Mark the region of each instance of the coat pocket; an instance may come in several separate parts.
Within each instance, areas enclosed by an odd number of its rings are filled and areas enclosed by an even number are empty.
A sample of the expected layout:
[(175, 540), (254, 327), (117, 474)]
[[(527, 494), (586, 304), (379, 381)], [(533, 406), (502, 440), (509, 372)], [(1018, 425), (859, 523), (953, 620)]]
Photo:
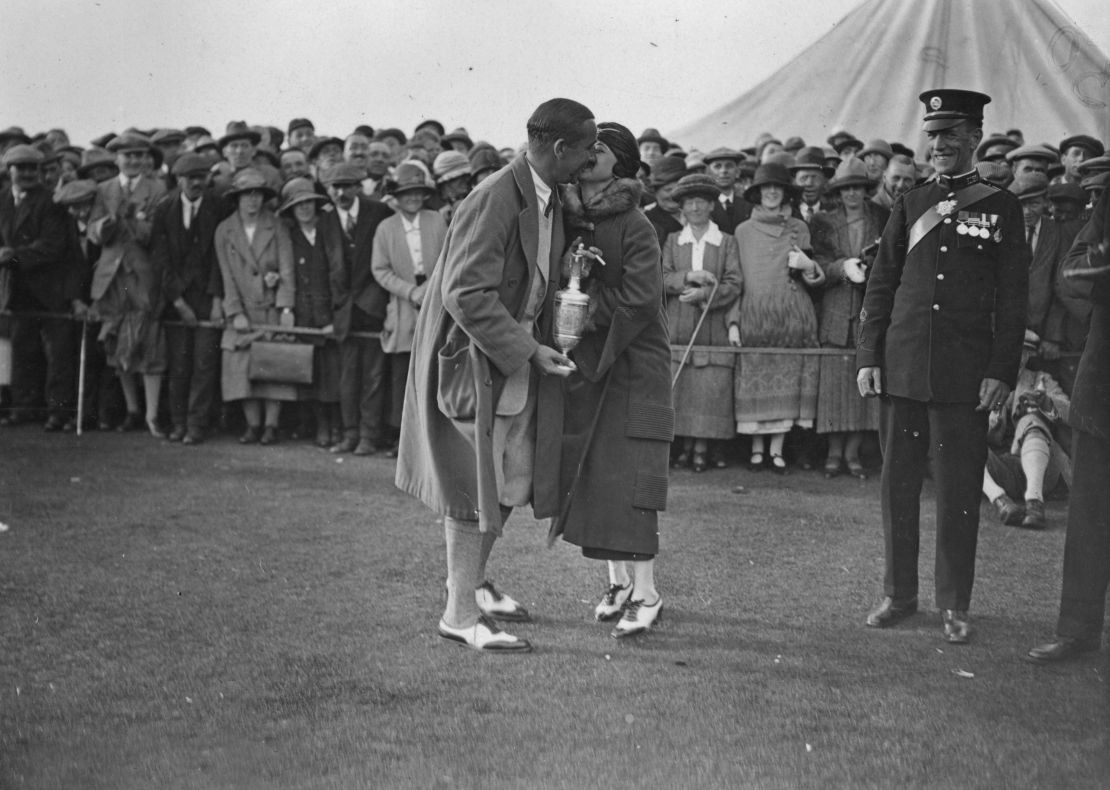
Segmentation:
[(664, 511), (666, 507), (668, 480), (665, 475), (656, 475), (638, 471), (636, 477), (632, 503), (634, 507), (644, 509), (658, 511)]
[(453, 333), (437, 354), (438, 385), (437, 392), (437, 403), (441, 413), (451, 419), (463, 421), (472, 421), (476, 418), (477, 397), (470, 343), (462, 332)]
[(674, 434), (674, 409), (668, 405), (647, 401), (639, 401), (634, 399), (629, 402), (628, 415), (626, 419), (625, 435), (630, 438), (644, 439), (669, 442), (673, 440)]

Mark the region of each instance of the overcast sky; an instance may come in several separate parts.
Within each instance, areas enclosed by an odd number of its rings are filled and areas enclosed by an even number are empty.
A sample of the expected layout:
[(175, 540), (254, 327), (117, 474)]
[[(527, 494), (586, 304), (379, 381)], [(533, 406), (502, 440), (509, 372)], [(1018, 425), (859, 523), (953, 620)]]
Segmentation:
[[(426, 116), (503, 146), (522, 142), (526, 118), (537, 103), (558, 94), (583, 101), (602, 119), (620, 120), (638, 133), (648, 125), (670, 130), (699, 118), (752, 87), (829, 30), (862, 0), (632, 0), (615, 4), (592, 0), (321, 0), (236, 0), (226, 3), (167, 0), (0, 0), (0, 127), (18, 123), (32, 133), (57, 125), (68, 129), (75, 143), (127, 127), (205, 125), (218, 135), (230, 119), (285, 127), (291, 117), (308, 116), (321, 132), (343, 136), (359, 123), (410, 129)], [(1060, 5), (1105, 53), (1110, 53), (1110, 26), (1106, 0), (1061, 0)]]

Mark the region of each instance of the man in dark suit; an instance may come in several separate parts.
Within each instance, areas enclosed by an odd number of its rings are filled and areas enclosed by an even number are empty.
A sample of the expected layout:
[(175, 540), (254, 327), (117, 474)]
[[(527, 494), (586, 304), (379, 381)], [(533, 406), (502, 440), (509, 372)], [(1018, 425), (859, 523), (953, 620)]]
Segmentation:
[(736, 227), (750, 216), (753, 206), (742, 197), (742, 191), (736, 187), (740, 172), (739, 163), (744, 157), (740, 152), (722, 147), (711, 151), (702, 158), (708, 174), (713, 178), (721, 193), (710, 219), (716, 223), (723, 233), (731, 234), (735, 232)]
[(865, 396), (882, 396), (880, 430), (883, 458), (881, 489), (885, 547), (884, 601), (866, 618), (872, 628), (892, 625), (917, 611), (920, 496), (927, 460), (931, 454), (936, 491), (936, 605), (941, 609), (946, 641), (958, 644), (970, 641), (968, 613), (973, 582), (979, 517), (980, 484), (987, 453), (988, 411), (1001, 408), (1016, 381), (1024, 332), (1030, 254), (1019, 201), (1013, 194), (981, 182), (971, 160), (982, 137), (982, 108), (991, 98), (968, 90), (931, 90), (920, 95), (927, 108), (923, 126), (928, 137), (937, 178), (898, 197), (884, 232), (861, 309), (857, 356), (859, 390)]
[(1066, 535), (1061, 599), (1055, 639), (1032, 649), (1027, 658), (1034, 663), (1052, 663), (1100, 649), (1110, 575), (1110, 457), (1110, 254), (1110, 199), (1104, 194), (1095, 208), (1090, 221), (1078, 235), (1063, 265), (1064, 274), (1092, 282), (1091, 300), (1093, 305), (1089, 332), (1073, 390), (1068, 421), (1074, 430), (1073, 477)]
[(224, 217), (224, 205), (207, 186), (211, 162), (207, 157), (191, 152), (178, 157), (172, 169), (178, 185), (155, 209), (152, 225), (152, 258), (157, 269), (162, 272), (165, 306), (164, 319), (186, 325), (165, 325), (169, 379), (169, 402), (172, 426), (168, 439), (191, 445), (203, 442), (215, 401), (219, 376), (221, 330), (196, 326), (201, 321), (221, 322), (223, 318), (222, 303), (223, 286), (214, 244), (215, 229)]
[(0, 309), (11, 309), (10, 332), (12, 351), (12, 409), (4, 424), (10, 425), (31, 420), (41, 393), (45, 395), (47, 415), (45, 431), (57, 431), (73, 427), (76, 388), (73, 325), (65, 319), (48, 319), (18, 314), (37, 312), (69, 313), (80, 282), (68, 272), (66, 213), (54, 203), (50, 192), (41, 183), (40, 168), (44, 155), (32, 146), (20, 144), (8, 149), (1, 158), (11, 185), (0, 193)]
[(372, 276), (371, 265), (374, 235), (380, 222), (395, 212), (381, 202), (361, 195), (362, 182), (367, 177), (364, 168), (343, 161), (325, 172), (322, 180), (334, 205), (322, 220), (334, 224), (343, 241), (348, 293), (334, 316), (334, 325), (341, 352), (340, 407), (344, 434), (340, 443), (330, 448), (333, 453), (353, 453), (364, 456), (389, 449), (385, 429), (386, 365), (387, 359), (379, 339), (348, 337), (349, 332), (380, 332), (383, 327), (389, 295)]

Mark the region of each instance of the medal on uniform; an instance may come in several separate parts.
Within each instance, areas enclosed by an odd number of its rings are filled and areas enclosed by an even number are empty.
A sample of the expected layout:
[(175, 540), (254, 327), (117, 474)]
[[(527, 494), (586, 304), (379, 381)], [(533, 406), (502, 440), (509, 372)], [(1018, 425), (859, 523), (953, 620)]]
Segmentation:
[(957, 200), (944, 200), (937, 203), (935, 209), (938, 215), (942, 217), (946, 217), (954, 211), (957, 205)]
[(967, 235), (969, 231), (967, 224), (967, 212), (963, 211), (960, 211), (957, 219), (956, 233), (960, 235)]

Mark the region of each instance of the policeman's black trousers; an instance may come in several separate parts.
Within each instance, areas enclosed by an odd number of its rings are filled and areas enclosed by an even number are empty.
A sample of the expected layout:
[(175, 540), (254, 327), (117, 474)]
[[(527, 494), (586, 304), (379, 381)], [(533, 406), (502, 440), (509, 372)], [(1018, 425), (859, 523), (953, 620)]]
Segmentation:
[(180, 326), (165, 326), (168, 361), (169, 401), (172, 422), (175, 429), (182, 428), (201, 433), (208, 427), (210, 413), (217, 397), (221, 362), (220, 340), (221, 330), (210, 328), (192, 328)]
[(987, 453), (987, 413), (975, 411), (975, 404), (923, 402), (886, 395), (881, 402), (880, 438), (883, 454), (881, 493), (885, 546), (884, 594), (897, 598), (912, 598), (918, 594), (918, 559), (920, 540), (920, 497), (928, 459), (931, 455), (936, 497), (935, 605), (941, 609), (968, 610), (974, 577), (982, 477)]
[(1063, 580), (1057, 632), (1058, 636), (1086, 639), (1100, 639), (1103, 627), (1107, 592), (1110, 582), (1110, 441), (1076, 430), (1073, 457), (1073, 481), (1069, 503), (1063, 570)]

